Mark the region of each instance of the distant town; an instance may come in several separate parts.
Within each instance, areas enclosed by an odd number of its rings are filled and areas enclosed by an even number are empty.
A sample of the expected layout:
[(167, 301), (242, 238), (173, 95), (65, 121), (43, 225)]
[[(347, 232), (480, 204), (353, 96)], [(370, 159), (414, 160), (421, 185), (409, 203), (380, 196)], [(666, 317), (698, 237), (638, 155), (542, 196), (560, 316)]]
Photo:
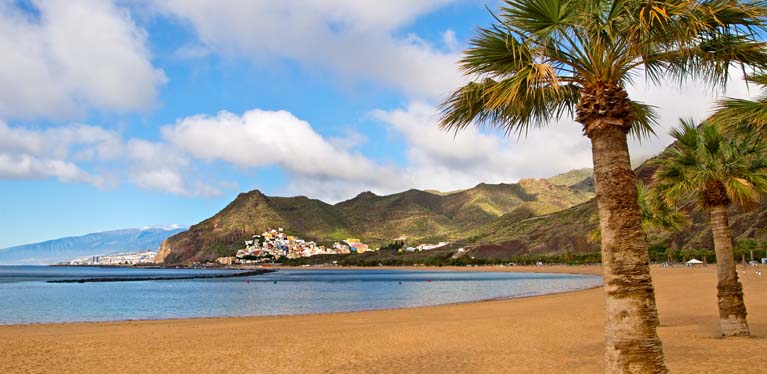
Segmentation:
[(84, 257), (72, 260), (63, 264), (76, 266), (81, 265), (132, 265), (153, 263), (157, 255), (157, 250), (146, 250), (140, 252), (126, 253), (109, 255)]

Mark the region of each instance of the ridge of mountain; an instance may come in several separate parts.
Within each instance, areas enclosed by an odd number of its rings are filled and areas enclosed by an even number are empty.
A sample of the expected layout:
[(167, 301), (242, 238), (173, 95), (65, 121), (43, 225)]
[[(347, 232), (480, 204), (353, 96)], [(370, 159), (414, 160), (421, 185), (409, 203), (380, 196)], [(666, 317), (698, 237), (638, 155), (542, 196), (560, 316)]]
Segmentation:
[[(529, 254), (552, 255), (567, 253), (577, 253), (598, 252), (600, 248), (599, 243), (590, 241), (590, 234), (598, 228), (599, 222), (596, 198), (585, 202), (550, 214), (523, 219), (508, 213), (489, 224), (470, 231), (463, 239), (476, 244), (470, 254), (477, 258), (505, 258)], [(676, 233), (654, 230), (646, 233), (650, 245), (661, 245), (676, 250), (684, 248), (692, 249), (713, 248), (713, 241), (708, 214), (704, 212), (687, 210), (692, 222), (689, 226)], [(767, 241), (767, 201), (747, 211), (733, 205), (730, 209), (730, 223), (735, 241), (746, 239), (753, 239), (761, 243)], [(652, 162), (662, 154), (646, 160), (635, 169), (638, 180), (646, 185), (650, 184), (657, 167)], [(571, 186), (593, 186), (593, 177), (589, 177)]]
[(589, 190), (589, 182), (584, 182), (590, 179), (593, 180), (593, 168), (582, 168), (580, 169), (574, 169), (551, 177), (545, 178), (551, 183), (556, 185), (567, 186), (582, 190), (593, 191), (593, 181), (590, 185), (591, 188)]
[(161, 244), (158, 260), (167, 264), (208, 261), (236, 252), (252, 234), (278, 227), (303, 238), (326, 244), (352, 237), (359, 238), (373, 246), (380, 245), (402, 238), (412, 241), (454, 240), (463, 236), (465, 232), (487, 224), (506, 214), (515, 214), (521, 218), (548, 214), (587, 201), (593, 197), (593, 193), (553, 184), (544, 179), (524, 179), (514, 184), (481, 184), (469, 189), (442, 194), (413, 189), (390, 195), (380, 196), (368, 191), (361, 193), (354, 198), (331, 205), (318, 200), (305, 197), (269, 197), (256, 190), (240, 194), (220, 212), (183, 232), (170, 237)]

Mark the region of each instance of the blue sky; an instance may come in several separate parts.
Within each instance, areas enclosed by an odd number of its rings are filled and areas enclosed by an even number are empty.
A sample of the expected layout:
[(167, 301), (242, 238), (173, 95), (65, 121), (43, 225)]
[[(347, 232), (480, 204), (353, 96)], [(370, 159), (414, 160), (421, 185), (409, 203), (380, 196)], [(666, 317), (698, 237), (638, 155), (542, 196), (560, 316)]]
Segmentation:
[[(331, 202), (347, 199), (366, 189), (381, 194), (414, 188), (452, 190), (484, 183), (514, 182), (524, 177), (545, 177), (574, 168), (591, 166), (589, 144), (572, 121), (566, 119), (520, 141), (490, 131), (470, 129), (455, 136), (438, 131), (436, 106), (448, 92), (464, 81), (455, 64), (475, 28), (493, 21), (484, 6), (496, 8), (498, 3), (469, 0), (377, 1), (337, 0), (233, 1), (179, 1), (0, 0), (0, 121), (0, 247), (112, 229), (177, 224), (193, 224), (219, 211), (240, 192), (257, 189), (271, 195), (305, 195)], [(631, 91), (634, 96), (670, 109), (660, 111), (669, 127), (678, 115), (702, 115), (714, 96), (693, 86), (661, 91), (640, 84)], [(654, 154), (669, 142), (666, 136), (632, 145), (633, 156), (640, 158)], [(743, 88), (735, 87), (731, 96), (745, 96)]]

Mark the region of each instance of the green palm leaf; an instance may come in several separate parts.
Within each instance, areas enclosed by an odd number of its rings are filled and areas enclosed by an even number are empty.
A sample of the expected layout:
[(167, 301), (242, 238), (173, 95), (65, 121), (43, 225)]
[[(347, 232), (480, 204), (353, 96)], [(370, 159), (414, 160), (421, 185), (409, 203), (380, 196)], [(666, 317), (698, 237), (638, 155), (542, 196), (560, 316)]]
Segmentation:
[(681, 120), (681, 126), (670, 133), (676, 141), (667, 152), (655, 161), (659, 167), (654, 176), (654, 184), (664, 203), (671, 205), (695, 202), (701, 209), (715, 205), (717, 196), (712, 196), (711, 186), (720, 186), (728, 201), (741, 206), (749, 206), (759, 201), (767, 190), (767, 147), (756, 138), (742, 135), (724, 134), (716, 124), (704, 122), (697, 127), (691, 120)]

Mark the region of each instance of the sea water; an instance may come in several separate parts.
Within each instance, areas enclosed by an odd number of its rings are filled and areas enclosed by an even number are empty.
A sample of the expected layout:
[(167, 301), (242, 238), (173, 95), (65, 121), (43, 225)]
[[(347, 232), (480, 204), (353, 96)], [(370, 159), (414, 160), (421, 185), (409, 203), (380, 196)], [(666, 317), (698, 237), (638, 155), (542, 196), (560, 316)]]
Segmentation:
[(262, 275), (239, 278), (120, 282), (108, 283), (45, 283), (49, 280), (101, 277), (130, 277), (181, 276), (199, 274), (233, 273), (238, 271), (205, 270), (22, 266), (0, 266), (0, 324), (93, 321), (239, 316), (284, 315), (412, 307), (547, 294), (599, 286), (602, 278), (594, 276), (561, 274), (457, 271), (305, 269), (284, 270)]

